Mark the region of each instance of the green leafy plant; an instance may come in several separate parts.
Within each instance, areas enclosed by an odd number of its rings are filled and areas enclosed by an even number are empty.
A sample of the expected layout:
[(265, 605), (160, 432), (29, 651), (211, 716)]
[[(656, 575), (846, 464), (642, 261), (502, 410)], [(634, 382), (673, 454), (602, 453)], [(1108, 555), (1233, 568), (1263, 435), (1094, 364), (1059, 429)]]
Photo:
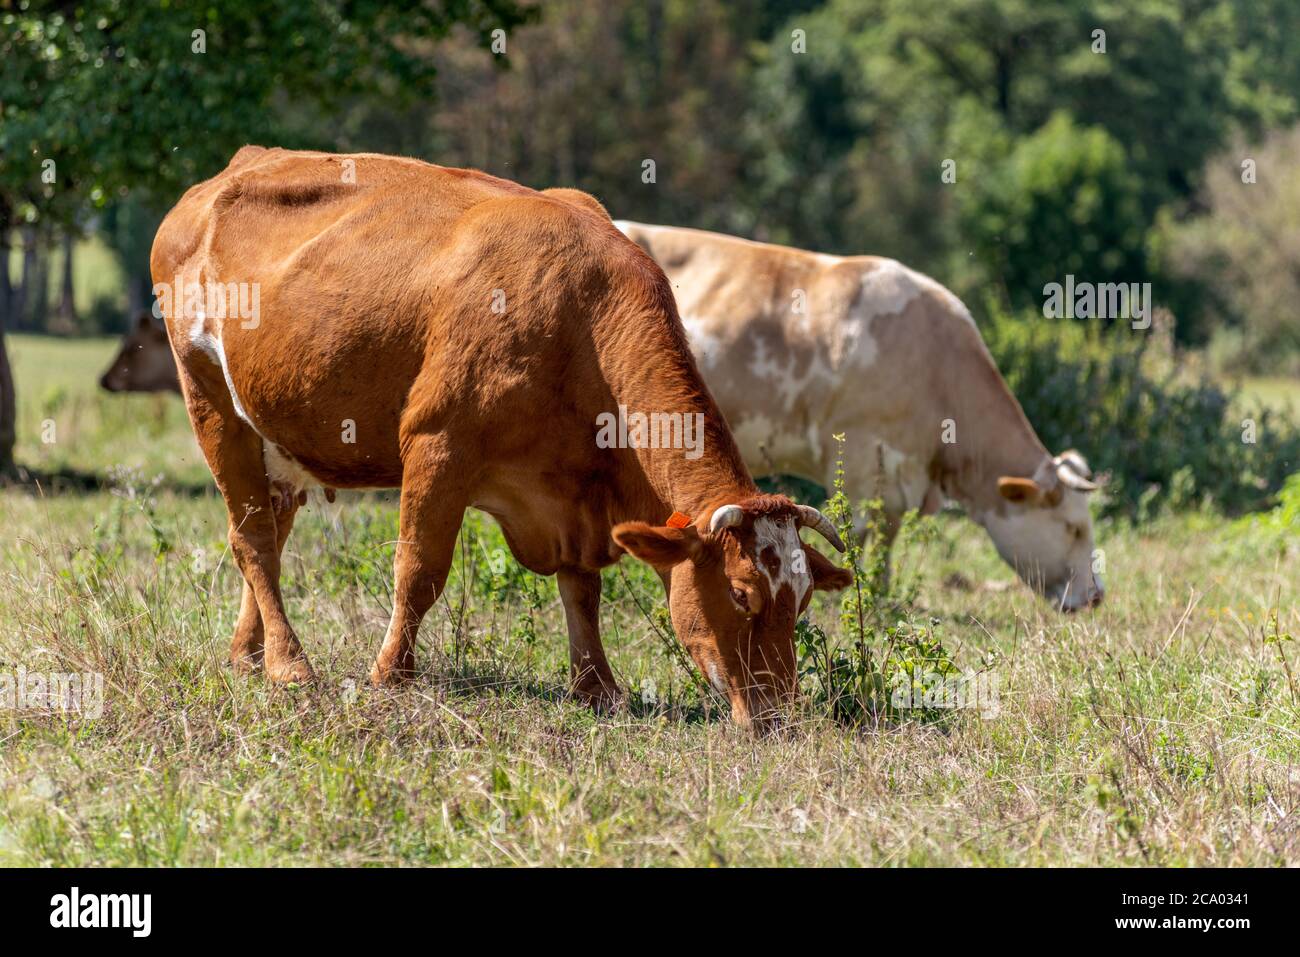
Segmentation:
[[(947, 720), (953, 710), (944, 704), (929, 706), (924, 702), (944, 695), (940, 684), (956, 680), (961, 673), (938, 635), (939, 620), (931, 618), (928, 625), (917, 626), (909, 606), (915, 596), (914, 585), (901, 602), (889, 571), (889, 555), (881, 529), (883, 511), (879, 500), (866, 503), (865, 536), (854, 531), (854, 510), (845, 492), (843, 461), (844, 435), (835, 435), (838, 449), (833, 491), (825, 510), (848, 546), (842, 560), (853, 579), (841, 598), (840, 620), (845, 640), (836, 643), (823, 628), (805, 618), (797, 623), (795, 639), (801, 681), (809, 701), (828, 710), (835, 719), (855, 724), (871, 721), (897, 722), (908, 718), (925, 721)], [(900, 530), (899, 540), (911, 535), (921, 525), (914, 515)], [(905, 617), (886, 627), (882, 622), (882, 614), (902, 609)]]

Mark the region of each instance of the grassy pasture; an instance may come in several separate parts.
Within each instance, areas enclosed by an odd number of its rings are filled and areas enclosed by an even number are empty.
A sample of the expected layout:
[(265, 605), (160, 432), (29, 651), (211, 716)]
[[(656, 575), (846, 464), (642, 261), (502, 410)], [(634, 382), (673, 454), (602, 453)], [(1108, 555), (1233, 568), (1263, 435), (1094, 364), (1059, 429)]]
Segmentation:
[[(600, 719), (565, 697), (566, 636), (555, 586), (516, 567), (491, 521), (470, 515), (446, 596), (427, 617), (420, 642), (422, 677), (408, 690), (375, 693), (364, 682), (388, 616), (396, 506), (391, 495), (343, 495), (333, 506), (315, 498), (301, 514), (286, 551), (284, 587), (292, 617), (321, 678), (314, 688), (278, 690), (223, 665), (239, 602), (239, 577), (225, 548), (225, 517), (175, 398), (99, 395), (94, 384), (114, 345), (107, 340), (64, 342), (18, 337), (11, 344), (21, 398), (19, 460), (55, 478), (40, 489), (0, 489), (0, 673), (90, 671), (104, 674), (104, 713), (97, 721), (0, 710), (0, 864), (1218, 864), (1300, 864), (1300, 836), (1291, 817), (1300, 801), (1300, 706), (1295, 642), (1269, 642), (1274, 632), (1300, 634), (1300, 552), (1266, 528), (1195, 513), (1134, 528), (1101, 526), (1109, 599), (1096, 613), (1060, 617), (1017, 584), (981, 531), (960, 516), (941, 515), (932, 534), (900, 554), (897, 574), (918, 584), (915, 616), (931, 619), (960, 667), (988, 667), (1000, 682), (999, 714), (958, 711), (944, 721), (850, 728), (809, 705), (787, 733), (757, 741), (732, 726), (664, 639), (658, 579), (629, 560), (606, 573), (603, 629), (613, 668), (632, 699), (626, 712)], [(819, 597), (812, 619), (842, 641), (836, 602)], [(111, 474), (110, 490), (90, 489), (66, 476)], [(41, 442), (48, 419), (56, 441)]]

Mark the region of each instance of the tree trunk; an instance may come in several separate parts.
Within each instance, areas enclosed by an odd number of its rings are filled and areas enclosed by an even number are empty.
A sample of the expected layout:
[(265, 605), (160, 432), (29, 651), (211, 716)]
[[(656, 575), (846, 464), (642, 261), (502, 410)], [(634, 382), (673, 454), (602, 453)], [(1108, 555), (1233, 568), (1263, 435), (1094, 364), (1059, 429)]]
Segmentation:
[(56, 314), (59, 332), (72, 333), (77, 330), (77, 316), (75, 300), (73, 261), (75, 237), (71, 230), (66, 230), (61, 237), (61, 265), (60, 296)]
[(13, 475), (16, 471), (13, 455), (16, 441), (16, 416), (14, 383), (5, 342), (4, 330), (0, 328), (0, 479)]
[(8, 200), (0, 195), (0, 330), (9, 327), (14, 301), (14, 289), (10, 274), (11, 242), (11, 218)]
[(36, 272), (29, 300), (31, 312), (31, 330), (36, 331), (48, 331), (50, 279), (50, 254), (51, 238), (47, 229), (39, 228), (32, 231)]
[(142, 298), (139, 291), (139, 285), (134, 276), (128, 276), (126, 283), (126, 303), (127, 315), (125, 328), (129, 330), (135, 317), (143, 307)]
[(35, 256), (34, 228), (30, 225), (26, 225), (19, 232), (22, 244), (21, 269), (19, 275), (19, 283), (15, 291), (8, 329), (19, 331), (24, 328), (28, 317), (28, 303), (31, 292), (34, 288), (33, 282), (36, 269)]
[(14, 298), (9, 278), (10, 239), (12, 213), (7, 197), (0, 196), (0, 353), (0, 478), (13, 474), (15, 470), (13, 456), (16, 437), (15, 392), (5, 341), (6, 330), (9, 326)]

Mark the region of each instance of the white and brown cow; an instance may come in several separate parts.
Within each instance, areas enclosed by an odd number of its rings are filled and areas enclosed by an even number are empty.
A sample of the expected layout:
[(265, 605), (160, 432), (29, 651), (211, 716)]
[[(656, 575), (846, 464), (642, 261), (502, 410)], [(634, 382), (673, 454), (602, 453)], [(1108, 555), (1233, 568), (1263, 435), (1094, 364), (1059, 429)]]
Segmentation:
[(754, 474), (793, 474), (831, 486), (836, 464), (836, 433), (845, 435), (846, 490), (853, 500), (882, 499), (891, 536), (905, 510), (936, 511), (946, 499), (958, 502), (988, 531), (1002, 557), (1032, 586), (1062, 609), (1073, 610), (1101, 602), (1104, 584), (1094, 570), (1094, 545), (1087, 493), (1096, 488), (1085, 460), (1074, 450), (1053, 457), (1043, 446), (998, 371), (966, 307), (942, 285), (890, 259), (868, 256), (836, 257), (702, 231), (621, 221), (615, 224), (654, 257), (669, 278), (698, 363)]
[[(164, 220), (153, 245), (151, 266), (192, 425), (228, 508), (231, 549), (246, 582), (230, 658), (280, 681), (308, 681), (313, 673), (286, 614), (279, 586), (280, 556), (306, 485), (401, 488), (393, 616), (370, 676), (377, 685), (400, 681), (414, 672), (416, 630), (446, 581), (465, 508), (474, 506), (496, 517), (517, 560), (534, 572), (557, 575), (568, 624), (573, 688), (592, 704), (607, 705), (618, 695), (599, 637), (600, 570), (628, 552), (656, 567), (665, 579), (675, 631), (705, 676), (728, 698), (737, 721), (759, 720), (796, 691), (793, 627), (815, 588), (843, 588), (849, 575), (798, 540), (799, 527), (811, 526), (842, 548), (832, 527), (815, 509), (758, 492), (693, 359), (667, 281), (654, 261), (620, 233), (593, 198), (571, 191), (539, 192), (481, 173), (374, 154), (339, 155), (244, 147), (221, 174), (189, 190)], [(598, 443), (598, 422), (622, 411), (700, 417), (703, 444), (689, 453), (657, 443)]]

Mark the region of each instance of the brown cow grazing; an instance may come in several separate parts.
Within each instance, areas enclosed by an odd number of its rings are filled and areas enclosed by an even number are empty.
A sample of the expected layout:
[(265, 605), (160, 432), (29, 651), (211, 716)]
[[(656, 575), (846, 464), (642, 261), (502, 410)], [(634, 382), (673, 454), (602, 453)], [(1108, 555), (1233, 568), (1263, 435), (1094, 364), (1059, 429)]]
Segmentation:
[(764, 718), (796, 690), (793, 625), (815, 588), (843, 588), (849, 575), (798, 541), (798, 527), (811, 526), (842, 548), (832, 527), (815, 509), (758, 493), (725, 423), (695, 366), (664, 273), (588, 198), (539, 192), (485, 174), (374, 154), (340, 155), (244, 147), (220, 175), (189, 190), (161, 225), (152, 250), (152, 269), (193, 427), (228, 508), (231, 549), (246, 582), (230, 658), (241, 669), (262, 664), (272, 681), (307, 681), (313, 673), (286, 614), (279, 587), (280, 555), (306, 485), (401, 488), (393, 615), (370, 677), (379, 686), (412, 676), (418, 625), (444, 586), (465, 507), (476, 507), (496, 517), (516, 558), (535, 573), (557, 574), (568, 623), (573, 690), (598, 708), (616, 703), (618, 692), (599, 638), (600, 570), (628, 551), (661, 571), (677, 634), (741, 723)]
[(123, 337), (118, 353), (100, 379), (100, 387), (110, 392), (181, 392), (175, 362), (166, 331), (162, 325), (153, 321), (148, 312), (141, 312), (131, 330)]

